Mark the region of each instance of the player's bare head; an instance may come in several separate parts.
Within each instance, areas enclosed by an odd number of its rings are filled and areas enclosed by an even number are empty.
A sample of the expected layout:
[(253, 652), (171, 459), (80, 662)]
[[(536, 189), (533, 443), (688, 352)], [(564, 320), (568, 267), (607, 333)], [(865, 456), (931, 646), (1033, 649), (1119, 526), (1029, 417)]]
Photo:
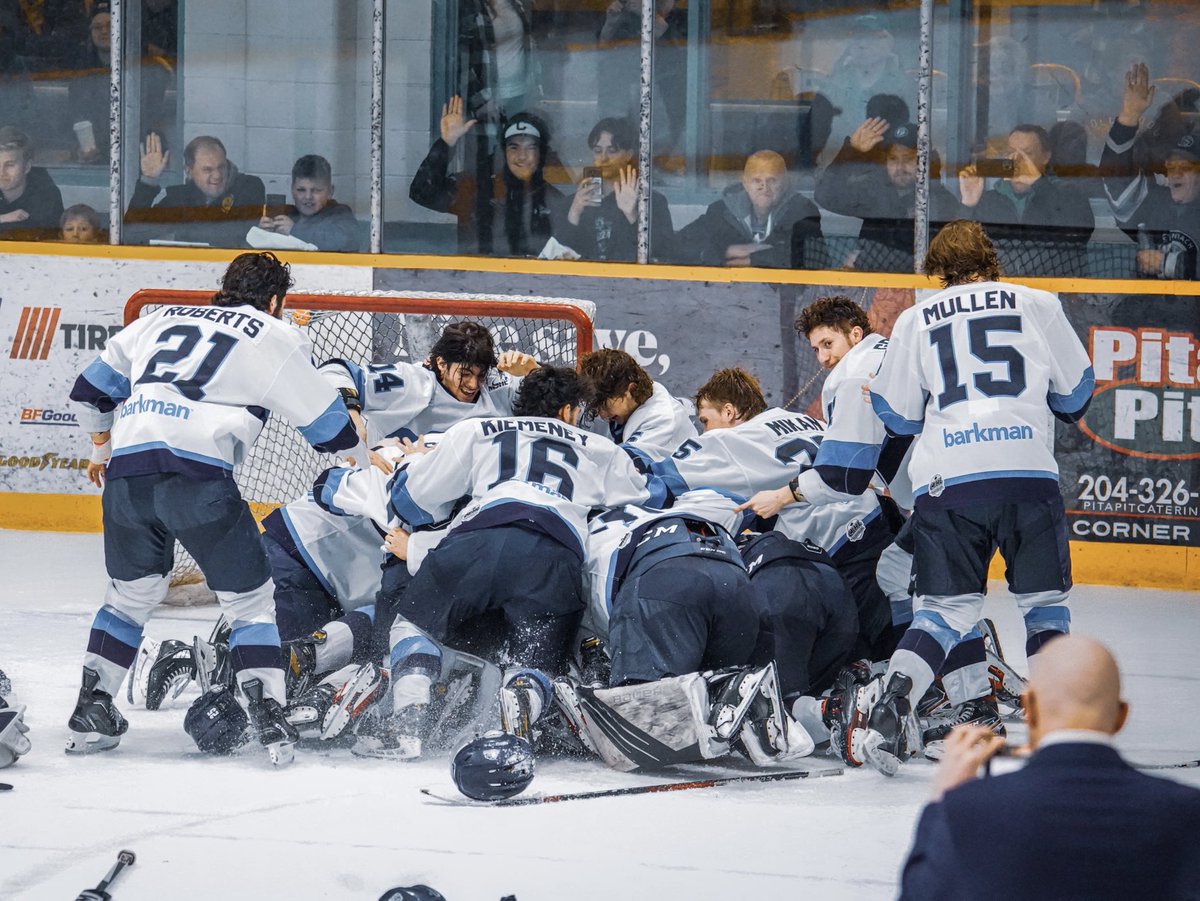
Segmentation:
[(802, 311), (795, 321), (794, 326), (798, 336), (809, 343), (822, 366), (830, 370), (858, 343), (871, 331), (869, 319), (865, 311), (846, 295), (832, 295), (820, 298)]
[(583, 378), (573, 369), (568, 367), (541, 366), (524, 378), (513, 403), (513, 414), (519, 416), (555, 418), (575, 425), (585, 394)]
[(585, 355), (581, 361), (580, 368), (584, 381), (587, 404), (603, 418), (612, 419), (623, 423), (634, 410), (649, 399), (653, 392), (653, 382), (648, 374), (631, 355), (618, 349), (604, 348)]
[(1127, 704), (1122, 700), (1119, 670), (1113, 655), (1104, 645), (1093, 639), (1072, 634), (1050, 640), (1030, 660), (1031, 677), (1026, 696), (1031, 741), (1035, 744), (1049, 732), (1062, 729), (1084, 729), (1113, 734), (1123, 726), (1128, 712)]
[(924, 261), (923, 270), (925, 274), (939, 279), (945, 287), (979, 281), (997, 281), (1002, 275), (999, 259), (992, 241), (981, 224), (973, 221), (959, 219), (947, 223), (932, 239)]
[(464, 402), (475, 402), (488, 372), (497, 362), (494, 340), (489, 330), (478, 322), (465, 320), (451, 323), (445, 327), (430, 351), (427, 367), (434, 371), (442, 385), (457, 399)]
[(758, 381), (753, 375), (739, 367), (718, 370), (696, 393), (695, 400), (699, 419), (705, 431), (737, 425), (750, 419), (767, 409), (767, 404)]
[(242, 253), (232, 261), (223, 276), (220, 289), (212, 300), (212, 305), (227, 307), (247, 304), (277, 317), (281, 316), (286, 296), (293, 283), (289, 265), (281, 261), (271, 252)]

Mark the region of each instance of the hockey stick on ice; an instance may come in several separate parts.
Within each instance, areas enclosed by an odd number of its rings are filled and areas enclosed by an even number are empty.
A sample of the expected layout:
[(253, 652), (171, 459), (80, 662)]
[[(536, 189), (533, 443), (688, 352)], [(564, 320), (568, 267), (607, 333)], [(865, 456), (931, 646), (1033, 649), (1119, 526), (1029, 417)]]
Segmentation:
[(772, 773), (714, 778), (592, 791), (510, 798), (491, 802), (475, 802), (462, 798), (447, 797), (429, 789), (421, 789), (421, 793), (442, 802), (458, 805), (498, 807), (534, 805), (578, 800), (712, 788), (742, 783), (770, 782), (839, 775), (845, 771), (843, 767), (814, 770), (794, 770)]
[(125, 867), (130, 866), (135, 862), (135, 856), (133, 852), (128, 850), (123, 850), (119, 852), (117, 861), (107, 874), (94, 889), (86, 889), (77, 897), (75, 901), (109, 901), (111, 896), (107, 889), (115, 880)]

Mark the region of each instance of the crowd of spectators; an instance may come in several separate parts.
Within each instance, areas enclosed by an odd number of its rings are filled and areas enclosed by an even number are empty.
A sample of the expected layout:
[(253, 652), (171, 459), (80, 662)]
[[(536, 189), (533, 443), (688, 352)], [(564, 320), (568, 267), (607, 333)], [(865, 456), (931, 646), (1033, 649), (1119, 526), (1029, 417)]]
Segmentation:
[[(860, 18), (825, 81), (822, 95), (801, 92), (811, 145), (798, 152), (746, 134), (740, 172), (723, 181), (692, 178), (683, 192), (670, 179), (680, 164), (686, 108), (679, 50), (687, 45), (686, 18), (671, 0), (656, 2), (655, 118), (649, 231), (652, 261), (687, 265), (911, 271), (918, 196), (917, 132), (904, 91), (912, 85), (891, 35), (869, 16)], [(408, 203), (456, 218), (456, 237), (444, 250), (464, 254), (614, 261), (637, 260), (639, 202), (636, 51), (640, 28), (636, 3), (611, 1), (594, 36), (602, 57), (596, 89), (597, 118), (584, 143), (578, 130), (553, 134), (562, 113), (544, 101), (533, 4), (527, 0), (460, 0), (458, 53), (465, 93), (446, 100), (435, 140), (409, 183)], [(1200, 131), (1190, 127), (1200, 112), (1200, 90), (1183, 90), (1162, 102), (1145, 63), (1128, 69), (1099, 159), (1088, 161), (1088, 132), (1079, 121), (1039, 119), (1024, 82), (993, 102), (989, 123), (1005, 130), (951, 169), (932, 152), (926, 209), (932, 234), (945, 222), (962, 217), (986, 224), (1010, 270), (1032, 275), (1196, 278), (1200, 235)], [(218, 134), (195, 134), (180, 152), (163, 129), (143, 127), (139, 175), (124, 215), (124, 240), (220, 246), (366, 251), (366, 218), (334, 198), (334, 173), (325, 157), (305, 153), (291, 168), (291, 198), (267, 194), (262, 177), (239, 171)], [(17, 71), (69, 70), (70, 159), (83, 165), (107, 161), (111, 15), (108, 0), (0, 0), (0, 79)], [(35, 152), (47, 129), (23, 121), (20, 104), (6, 104), (0, 124), (0, 239), (103, 240), (102, 215), (77, 203), (65, 215), (62, 193)], [(142, 0), (144, 52), (171, 58), (178, 40), (177, 0)], [(988, 93), (997, 94), (1009, 69), (1026, 70), (1018, 46), (996, 37), (979, 51)], [(1119, 250), (1123, 263), (1095, 273), (1097, 212), (1107, 207), (1105, 241), (1129, 239)], [(385, 197), (389, 214), (404, 201)]]

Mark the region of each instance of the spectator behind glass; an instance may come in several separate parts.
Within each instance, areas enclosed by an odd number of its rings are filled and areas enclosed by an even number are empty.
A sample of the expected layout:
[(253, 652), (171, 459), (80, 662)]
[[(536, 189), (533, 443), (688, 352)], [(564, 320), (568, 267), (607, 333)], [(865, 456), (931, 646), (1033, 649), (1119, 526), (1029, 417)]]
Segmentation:
[[(858, 235), (861, 245), (854, 255), (859, 258), (857, 267), (875, 270), (886, 268), (912, 269), (917, 165), (917, 127), (909, 122), (890, 128), (884, 118), (868, 118), (853, 133), (817, 181), (814, 198), (820, 206), (831, 211), (863, 220)], [(952, 194), (938, 181), (931, 179), (929, 198), (930, 222), (939, 225), (956, 218), (958, 204)], [(896, 252), (883, 254), (868, 241)], [(872, 265), (873, 257), (889, 265)]]
[(59, 229), (59, 240), (68, 243), (106, 243), (108, 239), (106, 230), (102, 229), (100, 217), (97, 211), (88, 204), (76, 204), (66, 209), (60, 218)]
[(1136, 262), (1138, 274), (1157, 278), (1197, 279), (1197, 247), (1200, 242), (1200, 136), (1184, 132), (1167, 153), (1165, 162), (1166, 186), (1158, 185), (1151, 167), (1140, 168), (1135, 159), (1140, 119), (1152, 105), (1155, 91), (1146, 64), (1137, 62), (1127, 73), (1121, 111), (1112, 125), (1102, 154), (1100, 166), (1109, 203), (1119, 226), (1138, 243)]
[(801, 259), (804, 242), (821, 237), (820, 212), (814, 204), (792, 188), (784, 160), (777, 152), (767, 150), (754, 153), (747, 160), (740, 183), (728, 186), (719, 200), (712, 203), (700, 217), (680, 231), (676, 240), (680, 262), (717, 266), (746, 266), (788, 268)]
[(833, 120), (830, 139), (834, 147), (839, 147), (852, 130), (859, 113), (873, 96), (884, 92), (899, 97), (906, 103), (915, 98), (915, 79), (905, 74), (896, 50), (896, 42), (891, 33), (881, 26), (881, 20), (873, 15), (861, 15), (853, 20), (851, 34), (824, 84), (824, 92), (839, 112)]
[[(633, 163), (637, 147), (631, 126), (626, 119), (608, 118), (599, 121), (590, 132), (587, 141), (593, 155), (592, 169), (598, 170), (598, 176), (586, 174), (577, 187), (560, 240), (585, 259), (635, 261), (637, 251), (637, 171)], [(659, 192), (651, 192), (652, 232), (656, 258), (668, 258), (674, 235), (668, 202)]]
[(63, 211), (62, 195), (45, 168), (32, 166), (32, 142), (27, 134), (10, 126), (0, 127), (0, 240), (54, 240), (58, 237), (59, 220)]
[(334, 189), (329, 161), (318, 155), (306, 155), (298, 159), (292, 167), (291, 187), (293, 202), (283, 214), (272, 216), (264, 215), (258, 224), (264, 230), (287, 235), (314, 245), (321, 251), (354, 252), (360, 250), (358, 224), (350, 207), (334, 200)]
[(125, 218), (126, 224), (158, 226), (156, 237), (169, 237), (177, 241), (192, 242), (223, 247), (243, 247), (248, 229), (258, 223), (264, 212), (265, 188), (260, 178), (239, 173), (227, 157), (225, 147), (218, 138), (205, 135), (194, 138), (184, 149), (185, 184), (166, 187), (164, 197), (154, 202), (161, 190), (159, 180), (168, 165), (170, 156), (158, 134), (151, 132), (146, 136), (141, 155), (141, 175), (136, 184)]
[[(1046, 173), (1050, 157), (1049, 135), (1041, 126), (1025, 124), (1014, 128), (1007, 138), (1007, 159), (1013, 163), (1012, 175), (999, 181), (994, 188), (984, 191), (984, 178), (979, 175), (974, 164), (964, 167), (959, 176), (962, 217), (983, 223), (992, 237), (999, 240), (1016, 240), (1029, 245), (1040, 241), (1065, 242), (1082, 246), (1090, 239), (1094, 226), (1094, 217), (1088, 200), (1078, 190)], [(1028, 265), (1019, 267), (1027, 275), (1065, 274), (1076, 262), (1049, 251), (1036, 257), (1044, 262), (1033, 272)]]
[(455, 96), (444, 106), (440, 123), (441, 135), (420, 165), (410, 187), (410, 199), (429, 210), (454, 214), (458, 220), (458, 247), (459, 253), (512, 256), (538, 256), (552, 236), (560, 231), (567, 218), (567, 201), (559, 189), (545, 181), (543, 172), (549, 149), (549, 129), (541, 119), (529, 113), (518, 113), (505, 123), (502, 135), (504, 159), (500, 172), (490, 171), (486, 185), (464, 171), (453, 175), (449, 171), (453, 147), (476, 125), (477, 119), (464, 119), (462, 98)]
[(531, 22), (532, 3), (527, 0), (460, 0), (459, 19), (459, 61), (465, 65), (467, 76), (466, 110), (473, 119), (494, 124), (538, 104), (541, 92)]
[(109, 151), (109, 105), (111, 54), (111, 16), (109, 3), (99, 0), (92, 7), (86, 39), (78, 48), (69, 68), (75, 70), (69, 83), (69, 121), (66, 126), (73, 129), (69, 137), (79, 160), (89, 162), (107, 160)]

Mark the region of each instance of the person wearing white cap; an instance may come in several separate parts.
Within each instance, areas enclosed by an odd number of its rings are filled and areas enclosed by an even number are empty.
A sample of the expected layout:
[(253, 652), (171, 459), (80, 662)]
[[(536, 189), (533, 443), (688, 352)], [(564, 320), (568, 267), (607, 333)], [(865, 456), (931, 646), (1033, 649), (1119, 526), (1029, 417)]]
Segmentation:
[[(429, 210), (454, 213), (458, 219), (458, 251), (465, 253), (511, 256), (536, 256), (566, 220), (568, 201), (557, 187), (545, 181), (543, 171), (549, 151), (549, 131), (543, 120), (529, 113), (516, 113), (502, 124), (504, 162), (498, 173), (491, 174), (490, 185), (481, 185), (477, 177), (468, 172), (450, 173), (454, 145), (476, 125), (477, 120), (464, 118), (462, 98), (454, 96), (443, 108), (440, 126), (441, 134), (419, 167), (410, 188), (410, 199)], [(490, 203), (477, 202), (481, 193), (492, 198)]]
[(1140, 275), (1168, 279), (1197, 279), (1197, 249), (1200, 242), (1200, 134), (1183, 133), (1165, 154), (1166, 185), (1157, 184), (1153, 172), (1138, 169), (1137, 134), (1142, 116), (1153, 104), (1155, 90), (1145, 64), (1137, 63), (1127, 72), (1121, 112), (1113, 122), (1101, 158), (1101, 171), (1105, 173), (1105, 190), (1118, 225), (1137, 242), (1136, 268)]

